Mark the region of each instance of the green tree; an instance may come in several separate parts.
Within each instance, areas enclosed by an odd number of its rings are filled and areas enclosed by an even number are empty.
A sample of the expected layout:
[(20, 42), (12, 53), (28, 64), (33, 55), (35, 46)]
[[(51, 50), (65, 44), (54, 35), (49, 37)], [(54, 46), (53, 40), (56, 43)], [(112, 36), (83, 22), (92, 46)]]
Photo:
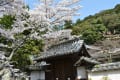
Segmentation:
[(120, 4), (117, 4), (114, 9), (114, 10), (116, 13), (120, 13)]
[(22, 69), (20, 70), (25, 70), (26, 69), (25, 66), (30, 65), (32, 62), (31, 58), (30, 60), (30, 55), (35, 55), (40, 54), (40, 53), (43, 49), (44, 44), (43, 41), (44, 40), (31, 39), (27, 39), (25, 43), (26, 44), (24, 44), (17, 50), (15, 55), (14, 55), (12, 60), (17, 62), (17, 64), (15, 64), (17, 68)]
[(120, 14), (115, 14), (109, 15), (111, 14), (108, 15), (103, 17), (103, 21), (108, 30), (113, 34), (117, 34), (115, 33), (119, 31), (120, 21), (119, 16), (120, 18)]
[(72, 30), (73, 30), (72, 34), (77, 35), (82, 35), (82, 37), (85, 41), (86, 43), (91, 44), (92, 44), (98, 41), (103, 39), (104, 37), (103, 38), (103, 33), (105, 33), (107, 29), (106, 28), (102, 22), (102, 20), (99, 16), (99, 18), (91, 19), (93, 20), (89, 19), (86, 21), (81, 22), (79, 25), (75, 26), (74, 26)]
[(66, 20), (64, 25), (65, 29), (72, 29), (73, 25), (72, 20), (66, 21), (68, 20)]
[(119, 13), (120, 4), (119, 4), (115, 6), (115, 8), (102, 11), (101, 12), (94, 15), (91, 15), (87, 17), (83, 20), (80, 21), (79, 18), (77, 22), (76, 20), (75, 26), (74, 24), (72, 30), (73, 30), (72, 34), (77, 35), (82, 35), (83, 39), (86, 39), (84, 40), (88, 43), (93, 43), (97, 41), (105, 39), (104, 38), (103, 34), (104, 35), (106, 35), (108, 32), (112, 34), (120, 34), (120, 27), (119, 29), (120, 25), (120, 11)]
[(72, 35), (80, 35), (81, 31), (79, 30), (81, 30), (80, 27), (74, 26), (72, 30), (73, 30), (72, 33)]
[(95, 31), (91, 29), (89, 29), (85, 30), (82, 34), (82, 37), (85, 41), (87, 44), (92, 44), (96, 42), (97, 41), (102, 39), (102, 35)]
[[(0, 6), (2, 10), (0, 10), (0, 41), (0, 51), (5, 53), (6, 56), (8, 61), (14, 61), (18, 64), (15, 64), (17, 68), (22, 69), (20, 70), (25, 70), (25, 67), (30, 64), (31, 64), (31, 60), (29, 56), (40, 53), (42, 50), (43, 45), (43, 41), (41, 40), (39, 35), (37, 35), (42, 33), (38, 32), (38, 27), (31, 21), (30, 16), (30, 15), (24, 5), (20, 0), (13, 0), (8, 3), (4, 5)], [(1, 4), (6, 2), (6, 0), (0, 3)], [(6, 8), (4, 11), (4, 7)], [(40, 25), (39, 27), (41, 28)]]
[[(15, 64), (16, 68), (18, 68), (22, 70), (25, 70), (25, 66), (29, 65), (31, 64), (31, 60), (29, 56), (32, 55), (38, 54), (42, 51), (42, 47), (44, 46), (43, 40), (39, 39), (31, 38), (30, 39), (31, 29), (26, 29), (28, 30), (25, 30), (21, 33), (12, 34), (14, 35), (14, 39), (10, 39), (5, 36), (4, 37), (1, 33), (0, 36), (0, 44), (4, 44), (6, 46), (0, 46), (0, 51), (4, 51), (8, 54), (6, 54), (8, 57), (15, 48), (14, 54), (15, 53), (12, 58), (12, 61), (14, 61), (18, 64)], [(10, 30), (14, 27), (11, 26), (15, 23), (13, 23), (15, 20), (14, 16), (13, 18), (12, 15), (4, 15), (1, 19), (0, 23), (0, 27), (1, 29)], [(18, 40), (22, 40), (23, 43), (22, 44), (18, 42), (18, 43), (15, 42)], [(10, 47), (14, 45), (15, 45), (17, 46), (14, 47)], [(24, 37), (28, 37), (29, 38), (24, 38)], [(19, 48), (16, 48), (17, 47)]]
[(81, 22), (82, 24), (82, 20), (78, 19), (77, 19), (74, 25), (79, 25)]
[(9, 29), (13, 28), (12, 27), (13, 22), (14, 24), (15, 16), (9, 15), (5, 15), (1, 18), (0, 19), (0, 23), (1, 27), (0, 25), (1, 28)]

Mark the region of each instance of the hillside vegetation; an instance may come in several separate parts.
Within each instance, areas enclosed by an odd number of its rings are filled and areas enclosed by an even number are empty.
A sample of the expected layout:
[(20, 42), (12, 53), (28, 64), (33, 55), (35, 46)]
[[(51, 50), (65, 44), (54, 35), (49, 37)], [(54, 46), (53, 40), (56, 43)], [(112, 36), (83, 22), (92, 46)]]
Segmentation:
[(84, 39), (87, 44), (92, 44), (98, 41), (104, 40), (105, 38), (104, 34), (105, 35), (114, 35), (118, 34), (119, 36), (120, 32), (120, 4), (118, 4), (112, 9), (110, 9), (102, 11), (94, 15), (91, 15), (87, 17), (83, 20), (78, 19), (74, 24), (70, 21), (66, 21), (65, 26), (66, 30), (67, 29), (71, 28), (73, 30), (72, 34), (77, 35), (82, 35), (82, 37), (80, 38)]

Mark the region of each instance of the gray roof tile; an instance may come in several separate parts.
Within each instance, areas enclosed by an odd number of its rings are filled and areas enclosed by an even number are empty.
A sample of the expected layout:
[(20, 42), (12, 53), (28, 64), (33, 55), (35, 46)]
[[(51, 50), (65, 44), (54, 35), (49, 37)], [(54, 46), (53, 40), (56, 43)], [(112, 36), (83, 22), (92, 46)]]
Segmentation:
[(65, 55), (72, 54), (78, 52), (81, 48), (83, 44), (83, 40), (78, 39), (80, 38), (74, 38), (76, 39), (69, 40), (65, 42), (55, 45), (52, 46), (48, 48), (45, 52), (41, 53), (40, 57), (36, 58), (35, 60), (48, 58), (51, 57)]
[(114, 62), (112, 63), (100, 64), (95, 66), (92, 70), (92, 72), (100, 71), (109, 70), (120, 69), (120, 62)]
[(82, 56), (75, 64), (75, 66), (79, 66), (82, 61), (85, 61), (92, 64), (99, 64), (99, 62), (91, 58), (86, 57)]

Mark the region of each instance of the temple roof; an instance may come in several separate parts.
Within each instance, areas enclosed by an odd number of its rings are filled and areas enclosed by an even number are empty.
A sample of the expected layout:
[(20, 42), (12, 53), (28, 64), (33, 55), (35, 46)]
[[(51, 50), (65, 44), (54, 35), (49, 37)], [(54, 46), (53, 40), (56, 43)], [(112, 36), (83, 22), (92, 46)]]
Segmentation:
[(83, 57), (79, 57), (81, 58), (74, 64), (74, 66), (79, 67), (83, 65), (86, 65), (85, 68), (86, 66), (86, 69), (90, 70), (95, 66), (93, 65), (100, 64), (100, 62), (99, 62), (94, 59), (82, 56)]
[(53, 57), (65, 55), (67, 55), (79, 52), (82, 47), (83, 43), (83, 40), (78, 39), (80, 38), (77, 38), (70, 40), (60, 43), (56, 45), (54, 45), (50, 47), (45, 51), (42, 53), (41, 54), (39, 57), (34, 60), (36, 60), (48, 58)]
[(115, 62), (111, 63), (101, 64), (95, 66), (92, 70), (92, 72), (103, 71), (107, 70), (111, 70), (120, 69), (120, 62)]
[(43, 62), (40, 62), (33, 64), (29, 66), (28, 67), (29, 70), (45, 70), (45, 67), (51, 65), (46, 63), (47, 62), (41, 61)]
[(94, 65), (97, 64), (99, 64), (99, 62), (94, 59), (82, 56), (83, 57), (79, 57), (81, 58), (75, 63), (75, 66), (81, 66), (81, 64), (84, 60), (84, 64), (86, 62)]

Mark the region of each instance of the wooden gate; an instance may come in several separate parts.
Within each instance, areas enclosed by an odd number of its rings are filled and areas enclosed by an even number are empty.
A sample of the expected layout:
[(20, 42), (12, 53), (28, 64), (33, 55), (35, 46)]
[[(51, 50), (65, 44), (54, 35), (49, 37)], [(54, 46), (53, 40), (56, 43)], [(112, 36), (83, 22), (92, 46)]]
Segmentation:
[(76, 74), (76, 72), (77, 74), (76, 69), (73, 65), (75, 65), (70, 61), (72, 60), (62, 60), (58, 61), (59, 60), (55, 61), (54, 60), (54, 64), (53, 62), (50, 69), (51, 69), (51, 71), (46, 73), (46, 80), (75, 80)]

